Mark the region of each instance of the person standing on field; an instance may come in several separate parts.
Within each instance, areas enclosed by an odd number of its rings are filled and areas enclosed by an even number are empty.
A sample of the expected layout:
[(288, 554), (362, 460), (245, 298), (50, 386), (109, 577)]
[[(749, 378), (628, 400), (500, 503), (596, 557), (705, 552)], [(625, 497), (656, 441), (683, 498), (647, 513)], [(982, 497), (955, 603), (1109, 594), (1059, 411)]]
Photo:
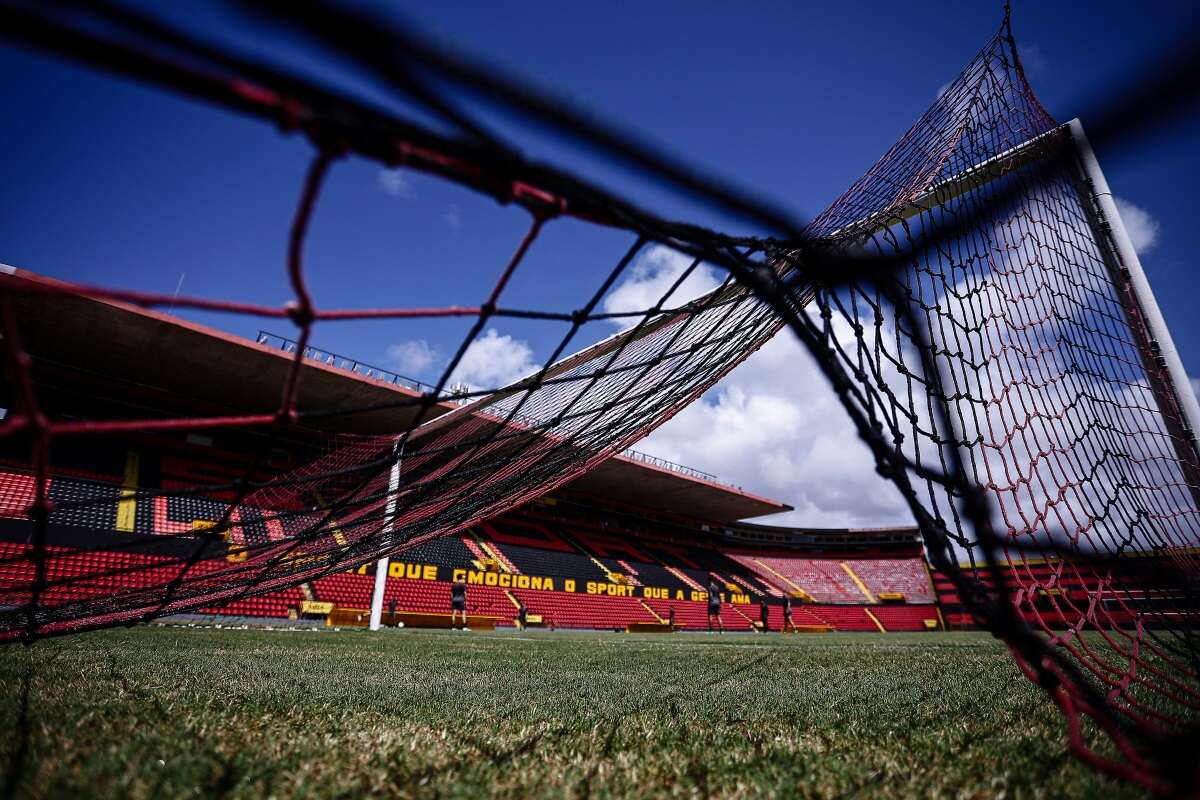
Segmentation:
[(451, 588), (451, 627), (456, 628), (457, 617), (461, 614), (461, 629), (467, 630), (466, 584), (464, 579), (460, 578), (454, 581)]
[(518, 599), (519, 604), (516, 618), (518, 629), (524, 631), (527, 626), (527, 608), (523, 601)]
[(720, 615), (721, 609), (721, 600), (720, 587), (714, 575), (710, 574), (708, 585), (708, 629), (710, 633), (713, 629), (714, 618), (720, 632), (724, 632), (723, 622)]

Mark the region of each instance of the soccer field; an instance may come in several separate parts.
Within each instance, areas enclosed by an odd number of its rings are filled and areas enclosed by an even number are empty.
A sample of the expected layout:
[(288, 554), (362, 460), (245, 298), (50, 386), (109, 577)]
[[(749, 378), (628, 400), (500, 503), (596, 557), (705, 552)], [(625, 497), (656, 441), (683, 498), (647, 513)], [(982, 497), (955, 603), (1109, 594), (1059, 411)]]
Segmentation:
[(1017, 671), (1004, 647), (984, 634), (699, 635), (647, 636), (569, 633), (255, 631), (140, 627), (0, 648), (0, 721), (6, 787), (33, 797), (330, 796), (388, 795), (470, 797), (487, 793), (511, 797), (751, 796), (806, 797), (885, 796), (1132, 796), (1134, 791), (1093, 773), (1067, 755), (1058, 712)]

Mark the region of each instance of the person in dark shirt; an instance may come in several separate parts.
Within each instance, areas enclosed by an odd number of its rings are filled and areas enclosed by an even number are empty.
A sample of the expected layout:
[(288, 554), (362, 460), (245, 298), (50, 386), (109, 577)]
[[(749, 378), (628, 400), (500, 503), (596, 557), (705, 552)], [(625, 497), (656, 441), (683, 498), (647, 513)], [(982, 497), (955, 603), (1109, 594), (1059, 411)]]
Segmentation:
[(388, 604), (389, 622), (392, 626), (396, 626), (396, 618), (397, 602), (393, 597)]
[(527, 608), (523, 602), (518, 601), (519, 603), (516, 620), (517, 620), (518, 629), (524, 631), (527, 625)]
[(791, 597), (785, 594), (783, 602), (783, 626), (782, 630), (785, 632), (794, 630), (792, 619), (792, 610)]
[(461, 626), (463, 630), (467, 630), (466, 582), (461, 578), (452, 584), (451, 593), (451, 627), (455, 629), (458, 616), (461, 614)]
[(769, 620), (769, 606), (765, 596), (761, 601), (760, 605), (761, 627), (761, 632), (765, 633), (770, 631)]
[(713, 628), (714, 619), (720, 632), (724, 633), (723, 622), (720, 615), (721, 607), (721, 600), (720, 587), (714, 575), (710, 575), (708, 585), (708, 629), (710, 633)]
[(673, 605), (669, 609), (668, 625), (671, 631), (674, 631), (676, 628), (676, 611)]

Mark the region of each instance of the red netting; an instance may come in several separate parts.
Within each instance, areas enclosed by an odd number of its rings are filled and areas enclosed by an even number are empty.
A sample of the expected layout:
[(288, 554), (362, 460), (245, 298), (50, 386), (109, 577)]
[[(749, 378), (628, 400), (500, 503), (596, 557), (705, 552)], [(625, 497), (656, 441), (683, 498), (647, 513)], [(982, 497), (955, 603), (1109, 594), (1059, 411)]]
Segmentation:
[[(0, 277), (0, 307), (14, 410), (0, 429), (0, 438), (28, 448), (18, 506), (28, 509), (28, 540), (5, 553), (0, 635), (30, 638), (212, 605), (297, 584), (458, 530), (529, 500), (586, 471), (661, 424), (787, 324), (814, 354), (887, 478), (900, 489), (924, 536), (930, 562), (952, 581), (967, 611), (1010, 645), (1019, 664), (1064, 709), (1072, 747), (1098, 766), (1160, 790), (1186, 785), (1193, 767), (1178, 757), (1193, 739), (1200, 667), (1195, 634), (1200, 482), (1194, 438), (1182, 414), (1183, 396), (1159, 361), (1075, 138), (1044, 111), (1026, 84), (1006, 25), (891, 150), (801, 234), (768, 207), (735, 195), (530, 95), (366, 21), (316, 4), (286, 23), (345, 55), (454, 131), (451, 137), (386, 114), (285, 70), (239, 59), (153, 21), (105, 6), (62, 13), (20, 4), (3, 12), (10, 35), (278, 123), (307, 136), (316, 149), (292, 226), (287, 267), (294, 302), (281, 308), (50, 283), (19, 273)], [(174, 532), (171, 548), (131, 542), (120, 564), (92, 559), (94, 547), (57, 545), (48, 534), (70, 515), (117, 512), (128, 491), (72, 477), (70, 500), (55, 499), (51, 443), (168, 430), (254, 431), (263, 454), (290, 431), (320, 432), (330, 420), (378, 412), (380, 404), (309, 410), (296, 404), (313, 327), (336, 320), (469, 317), (473, 324), (435, 386), (385, 404), (388, 410), (408, 409), (407, 423), (385, 436), (325, 435), (304, 467), (274, 470), (264, 454), (231, 481), (134, 493), (139, 502), (215, 502), (211, 535)], [(258, 414), (199, 418), (65, 420), (44, 414), (20, 322), (39, 297), (82, 295), (151, 306), (168, 305), (291, 319), (299, 342), (274, 406)], [(428, 172), (527, 210), (530, 222), (490, 293), (468, 308), (325, 309), (307, 291), (302, 257), (305, 234), (326, 172), (347, 155)], [(419, 70), (465, 85), (700, 197), (746, 216), (783, 240), (731, 237), (659, 219), (564, 172), (528, 163), (434, 91)], [(627, 232), (629, 247), (573, 310), (530, 311), (506, 306), (504, 290), (546, 228), (565, 216)], [(454, 369), (490, 319), (506, 316), (558, 321), (565, 331), (546, 366), (513, 385), (449, 393)], [(609, 318), (601, 302), (650, 246), (687, 255), (690, 265), (652, 306), (624, 314), (632, 328), (575, 352), (584, 325)], [(729, 273), (722, 286), (686, 303), (674, 299), (678, 287), (705, 264)]]
[[(80, 31), (81, 19), (14, 13), (12, 27), (34, 41), (46, 37), (80, 57), (97, 60), (279, 123), (307, 135), (316, 147), (291, 227), (286, 268), (294, 299), (282, 308), (62, 284), (18, 272), (3, 277), (5, 336), (17, 397), (2, 430), (4, 438), (31, 441), (29, 517), (37, 522), (31, 545), (15, 558), (18, 580), (2, 588), (8, 609), (0, 612), (0, 636), (28, 637), (138, 620), (258, 594), (362, 563), (462, 528), (543, 494), (618, 452), (668, 418), (776, 332), (781, 325), (765, 304), (732, 280), (681, 305), (676, 291), (710, 260), (761, 258), (761, 245), (708, 234), (679, 238), (675, 229), (557, 176), (538, 176), (532, 167), (505, 161), (497, 145), (443, 139), (265, 68), (238, 63), (116, 8), (98, 15), (140, 40), (136, 47)], [(18, 321), (41, 313), (40, 296), (81, 294), (142, 305), (213, 310), (288, 319), (298, 328), (291, 368), (279, 387), (277, 405), (258, 414), (193, 418), (53, 419), (42, 412)], [(303, 264), (304, 241), (325, 177), (339, 159), (352, 154), (446, 177), (525, 209), (530, 220), (488, 294), (472, 307), (329, 309), (318, 307), (308, 289)], [(324, 453), (300, 468), (279, 473), (258, 459), (236, 480), (157, 489), (116, 490), (78, 479), (57, 483), (62, 500), (50, 496), (48, 449), (61, 440), (163, 431), (236, 429), (260, 434), (259, 455), (268, 453), (289, 427), (320, 431), (334, 421), (382, 411), (410, 412), (394, 434), (375, 437), (320, 436)], [(314, 326), (331, 321), (435, 318), (446, 315), (474, 318), (467, 334), (434, 387), (383, 403), (332, 409), (298, 407), (304, 357)], [(504, 292), (545, 229), (564, 216), (629, 232), (626, 251), (575, 310), (529, 311), (506, 306)], [(81, 517), (103, 527), (123, 502), (174, 504), (181, 499), (219, 501), (209, 533), (160, 557), (138, 561), (158, 545), (125, 545), (126, 563), (80, 562), (46, 542), (46, 526)], [(557, 321), (564, 332), (546, 365), (514, 386), (448, 390), (456, 366), (490, 320), (509, 317)], [(688, 257), (672, 286), (649, 308), (613, 312), (600, 304), (640, 257), (657, 246)], [(586, 324), (628, 321), (627, 330), (573, 353)]]

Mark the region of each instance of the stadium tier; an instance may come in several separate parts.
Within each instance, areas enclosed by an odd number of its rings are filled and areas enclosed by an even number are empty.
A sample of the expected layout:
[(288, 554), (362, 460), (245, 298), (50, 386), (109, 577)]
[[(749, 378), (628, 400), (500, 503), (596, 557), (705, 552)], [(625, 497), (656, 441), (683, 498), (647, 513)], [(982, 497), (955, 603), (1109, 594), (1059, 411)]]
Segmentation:
[[(793, 597), (793, 624), (799, 628), (856, 631), (894, 631), (976, 627), (948, 577), (928, 570), (912, 531), (813, 531), (706, 521), (599, 503), (595, 497), (567, 491), (456, 534), (422, 542), (392, 559), (383, 600), (388, 610), (445, 615), (449, 612), (450, 582), (458, 576), (467, 580), (470, 613), (494, 618), (499, 626), (514, 626), (518, 599), (540, 625), (568, 628), (619, 629), (674, 620), (680, 630), (707, 630), (706, 589), (710, 575), (723, 587), (722, 622), (727, 630), (754, 630), (765, 598), (772, 630), (783, 628), (783, 597)], [(145, 441), (134, 438), (138, 451), (80, 454), (68, 448), (56, 450), (50, 494), (61, 508), (51, 513), (42, 603), (66, 603), (143, 584), (150, 586), (214, 568), (196, 552), (219, 550), (236, 562), (240, 542), (214, 539), (204, 529), (225, 510), (219, 499), (168, 495), (142, 500), (138, 492), (171, 484), (177, 474), (219, 474), (222, 464), (245, 458), (236, 448), (174, 447), (167, 436)], [(1137, 584), (1132, 566), (1116, 588), (1102, 589), (1106, 579), (1096, 570), (1031, 558), (1023, 562), (1033, 588), (1017, 597), (1023, 619), (1051, 630), (1065, 629), (1078, 605), (1099, 594), (1101, 611), (1116, 627), (1133, 625), (1135, 611), (1170, 605), (1170, 587)], [(201, 613), (268, 618), (329, 615), (328, 607), (363, 611), (370, 607), (374, 565), (317, 577), (302, 585), (203, 607)], [(0, 604), (21, 605), (32, 576), (30, 525), (23, 515), (32, 493), (32, 479), (10, 464), (0, 470)], [(248, 538), (270, 542), (276, 537), (270, 524), (250, 521), (240, 528)], [(1149, 575), (1163, 576), (1143, 558), (1126, 560)], [(131, 472), (118, 469), (136, 463), (137, 491), (130, 491)], [(71, 506), (93, 498), (113, 499), (117, 502)], [(977, 578), (988, 586), (991, 578), (980, 571)]]
[[(1197, 557), (1194, 549), (1133, 556), (1089, 565), (1052, 558), (1028, 558), (1015, 563), (1026, 577), (1027, 585), (1014, 593), (1013, 603), (1022, 619), (1038, 630), (1067, 631), (1081, 608), (1091, 608), (1112, 628), (1196, 626), (1196, 616), (1180, 602), (1187, 587), (1181, 579), (1181, 562)], [(965, 607), (953, 581), (947, 576), (934, 570), (931, 574), (939, 608), (948, 629), (974, 629), (977, 624)], [(986, 588), (991, 597), (997, 596), (993, 576), (984, 569), (965, 562), (959, 566)]]
[[(935, 619), (934, 599), (915, 530), (823, 531), (753, 525), (739, 520), (788, 509), (785, 505), (722, 484), (712, 476), (634, 453), (614, 456), (549, 497), (451, 535), (415, 542), (392, 560), (384, 604), (397, 612), (448, 614), (450, 581), (461, 574), (468, 582), (469, 611), (512, 626), (519, 600), (542, 625), (622, 630), (633, 624), (662, 625), (673, 614), (679, 629), (707, 628), (707, 585), (716, 580), (725, 600), (720, 617), (727, 630), (752, 630), (760, 617), (759, 601), (768, 600), (772, 628), (781, 627), (783, 597), (795, 597), (794, 623), (812, 629), (879, 630), (867, 615), (838, 607), (897, 602), (912, 604), (923, 621)], [(86, 603), (108, 592), (134, 592), (148, 616), (174, 610), (252, 617), (320, 616), (353, 619), (330, 611), (363, 611), (371, 604), (374, 565), (346, 554), (343, 568), (318, 572), (277, 591), (230, 589), (218, 603), (163, 602), (161, 588), (202, 576), (240, 569), (245, 549), (277, 546), (280, 562), (302, 566), (308, 553), (287, 537), (288, 516), (301, 517), (323, 503), (320, 483), (275, 503), (233, 502), (240, 480), (260, 481), (323, 459), (365, 436), (403, 425), (409, 407), (391, 410), (315, 424), (183, 432), (134, 429), (80, 445), (68, 437), (55, 442), (50, 455), (47, 573), (38, 592), (37, 603)], [(22, 298), (20, 307), (39, 395), (55, 415), (82, 420), (143, 414), (202, 416), (220, 408), (252, 411), (260, 399), (265, 379), (289, 364), (288, 341), (248, 341), (164, 315), (110, 301), (49, 293)], [(35, 488), (25, 451), (9, 440), (0, 443), (0, 534), (8, 550), (0, 585), (12, 607), (28, 601), (35, 579), (29, 511)], [(314, 349), (303, 365), (302, 393), (316, 405), (367, 402), (384, 405), (390, 397), (411, 397), (412, 387), (384, 373)], [(356, 524), (350, 511), (330, 524), (333, 538)], [(100, 326), (106, 331), (105, 347), (96, 347), (86, 332)], [(209, 529), (229, 511), (229, 529), (214, 535)], [(23, 279), (53, 287), (54, 281), (22, 271)], [(206, 381), (219, 370), (239, 380)], [(447, 401), (433, 411), (443, 415), (458, 407)], [(143, 358), (148, 351), (170, 358)]]
[[(661, 624), (674, 617), (677, 629), (707, 629), (707, 587), (710, 574), (722, 587), (721, 621), (727, 630), (753, 631), (761, 615), (759, 602), (767, 600), (772, 630), (783, 626), (782, 597), (794, 596), (793, 622), (797, 627), (845, 630), (919, 630), (938, 617), (922, 560), (890, 554), (886, 544), (871, 558), (781, 556), (778, 544), (755, 555), (744, 545), (729, 545), (718, 531), (702, 531), (701, 524), (633, 516), (631, 512), (584, 504), (566, 493), (456, 534), (423, 543), (391, 559), (383, 603), (390, 612), (449, 613), (451, 580), (466, 580), (470, 614), (494, 617), (500, 626), (514, 625), (518, 599), (543, 626), (624, 630), (632, 624)], [(212, 500), (206, 517), (186, 520), (195, 499), (163, 498), (124, 514), (55, 513), (48, 529), (51, 541), (43, 603), (67, 602), (142, 583), (150, 586), (207, 568), (194, 563), (188, 544), (222, 549), (236, 562), (239, 544), (206, 537), (204, 525), (220, 510)], [(253, 617), (294, 618), (313, 614), (332, 618), (333, 610), (367, 610), (372, 598), (374, 564), (323, 576), (302, 585), (201, 609), (202, 613)], [(6, 469), (0, 476), (5, 497), (18, 498), (1, 508), (0, 599), (13, 606), (29, 600), (15, 589), (28, 584), (33, 567), (27, 557), (30, 527), (18, 512), (28, 477)], [(862, 570), (873, 593), (827, 600), (815, 584), (804, 585), (802, 575)], [(63, 475), (51, 482), (56, 497), (69, 498), (100, 491), (118, 495), (122, 485)], [(899, 615), (877, 598), (892, 595), (909, 614)], [(269, 541), (269, 525), (244, 529)], [(863, 611), (867, 603), (876, 604), (878, 623)], [(924, 584), (914, 588), (913, 570), (920, 570)], [(154, 455), (143, 450), (140, 463), (152, 463)], [(619, 551), (615, 544), (622, 533), (629, 537)], [(783, 580), (779, 568), (785, 564), (790, 578)]]

